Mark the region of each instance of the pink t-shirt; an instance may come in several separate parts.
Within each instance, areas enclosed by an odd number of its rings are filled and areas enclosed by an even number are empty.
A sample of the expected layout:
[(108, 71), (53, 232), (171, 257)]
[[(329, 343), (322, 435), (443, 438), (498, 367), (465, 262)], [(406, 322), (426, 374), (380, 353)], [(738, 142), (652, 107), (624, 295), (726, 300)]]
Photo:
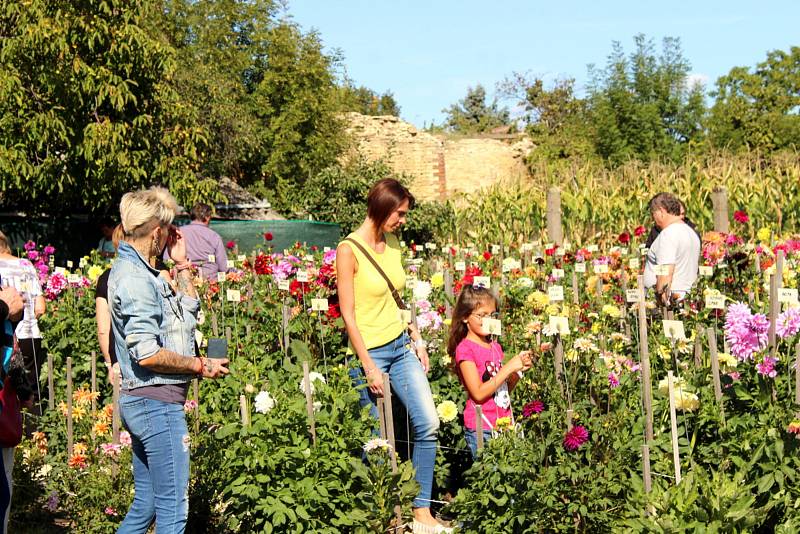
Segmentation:
[[(464, 361), (471, 361), (475, 363), (481, 381), (486, 382), (501, 369), (504, 356), (501, 346), (497, 342), (492, 342), (491, 347), (485, 347), (466, 338), (457, 345), (455, 358), (457, 366)], [(481, 405), (484, 418), (482, 426), (484, 430), (492, 430), (498, 418), (511, 416), (510, 401), (507, 385), (503, 383), (496, 391), (494, 395), (488, 399)], [(476, 430), (475, 402), (469, 397), (464, 412), (464, 424), (467, 429)]]

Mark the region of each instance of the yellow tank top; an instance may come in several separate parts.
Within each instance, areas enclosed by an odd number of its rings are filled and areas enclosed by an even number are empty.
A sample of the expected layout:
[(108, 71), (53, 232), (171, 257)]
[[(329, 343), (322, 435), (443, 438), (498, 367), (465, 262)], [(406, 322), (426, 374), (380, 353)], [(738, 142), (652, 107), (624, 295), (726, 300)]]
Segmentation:
[[(358, 269), (354, 278), (354, 295), (356, 324), (368, 350), (383, 345), (393, 340), (403, 333), (406, 327), (402, 320), (399, 309), (385, 280), (371, 263), (355, 245), (342, 241), (351, 248), (358, 262)], [(398, 292), (402, 293), (405, 286), (406, 278), (402, 263), (402, 255), (398, 239), (392, 234), (385, 234), (386, 246), (382, 254), (376, 253), (358, 234), (352, 233), (347, 237), (360, 243), (384, 271)]]

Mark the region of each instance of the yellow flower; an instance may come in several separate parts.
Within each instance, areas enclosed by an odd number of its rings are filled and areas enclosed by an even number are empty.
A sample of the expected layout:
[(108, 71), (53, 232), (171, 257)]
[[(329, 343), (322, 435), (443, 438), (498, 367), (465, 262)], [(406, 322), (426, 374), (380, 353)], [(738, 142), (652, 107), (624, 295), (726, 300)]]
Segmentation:
[(728, 367), (737, 367), (738, 363), (737, 359), (731, 355), (727, 353), (718, 353), (718, 362)]
[(535, 291), (528, 295), (527, 299), (527, 303), (537, 310), (545, 308), (549, 303), (549, 299), (548, 295), (540, 291)]
[(567, 361), (572, 362), (573, 362), (577, 361), (578, 357), (577, 351), (574, 349), (570, 349), (565, 352), (564, 357)]
[(443, 320), (443, 324), (447, 326), (449, 326), (452, 324), (452, 320), (451, 318), (447, 318)]
[(88, 269), (87, 274), (88, 278), (93, 282), (96, 282), (99, 277), (105, 270), (102, 266), (97, 265), (93, 265)]
[(72, 412), (73, 418), (76, 421), (81, 419), (85, 416), (87, 415), (87, 410), (82, 406), (73, 406)]
[(449, 400), (447, 400), (440, 403), (437, 407), (437, 413), (441, 421), (446, 423), (454, 420), (458, 414), (458, 409), (454, 402)]
[(593, 334), (597, 334), (600, 332), (601, 326), (599, 322), (594, 322), (591, 327), (591, 331)]
[(699, 406), (699, 399), (696, 394), (684, 391), (674, 391), (676, 409), (684, 411), (695, 411)]
[(512, 429), (511, 421), (511, 417), (501, 417), (496, 420), (495, 428), (499, 431), (508, 430)]
[(96, 400), (99, 396), (99, 392), (92, 392), (86, 388), (80, 388), (73, 392), (73, 399), (76, 404), (81, 405), (86, 405), (90, 404), (93, 399)]
[(74, 454), (79, 455), (84, 455), (88, 452), (88, 448), (87, 445), (81, 442), (79, 442), (74, 444), (73, 448)]
[(560, 315), (561, 313), (561, 308), (557, 305), (559, 304), (549, 304), (551, 305), (547, 306), (546, 313), (549, 315)]
[(437, 272), (432, 275), (430, 281), (432, 288), (438, 288), (444, 286), (444, 276), (442, 272)]
[(769, 241), (769, 240), (771, 236), (771, 229), (768, 227), (762, 227), (762, 228), (758, 230), (756, 236), (759, 241), (765, 242)]
[(607, 304), (602, 307), (602, 314), (607, 315), (615, 319), (621, 317), (621, 311), (619, 307)]
[(670, 348), (664, 345), (659, 345), (658, 349), (657, 350), (659, 355), (662, 359), (669, 360), (671, 359), (671, 353)]

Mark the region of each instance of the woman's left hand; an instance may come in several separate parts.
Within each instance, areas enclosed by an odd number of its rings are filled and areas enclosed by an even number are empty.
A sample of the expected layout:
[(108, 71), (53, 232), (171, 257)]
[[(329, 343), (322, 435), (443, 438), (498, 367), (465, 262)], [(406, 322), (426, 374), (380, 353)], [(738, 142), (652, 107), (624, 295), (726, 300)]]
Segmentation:
[(186, 244), (181, 232), (178, 228), (173, 225), (170, 228), (170, 234), (168, 244), (169, 255), (171, 259), (177, 263), (185, 263), (187, 260)]
[(417, 355), (424, 369), (425, 373), (428, 373), (430, 368), (429, 357), (427, 352), (427, 348), (423, 347), (419, 347), (417, 350)]

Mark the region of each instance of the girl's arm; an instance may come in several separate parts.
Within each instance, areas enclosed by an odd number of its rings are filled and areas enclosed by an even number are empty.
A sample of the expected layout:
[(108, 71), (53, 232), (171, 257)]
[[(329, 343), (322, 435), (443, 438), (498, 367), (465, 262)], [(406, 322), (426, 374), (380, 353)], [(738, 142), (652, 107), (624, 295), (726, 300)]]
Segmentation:
[(356, 323), (355, 312), (354, 278), (357, 267), (357, 263), (354, 253), (348, 244), (338, 248), (336, 258), (337, 286), (337, 292), (339, 299), (340, 312), (345, 323), (347, 333), (354, 350), (361, 363), (371, 391), (378, 396), (383, 396), (382, 376), (370, 356)]
[(497, 374), (486, 382), (481, 382), (475, 362), (467, 360), (459, 362), (459, 368), (463, 382), (471, 399), (476, 403), (481, 404), (491, 397), (502, 384), (511, 376), (523, 369), (523, 364), (519, 354), (503, 365)]
[(96, 300), (96, 311), (97, 333), (98, 340), (105, 363), (109, 366), (111, 365), (109, 346), (110, 341), (111, 317), (107, 299), (99, 297)]
[[(521, 359), (522, 367), (521, 372), (524, 372), (531, 368), (532, 362), (532, 355), (531, 351), (524, 351), (519, 354), (519, 358)], [(509, 392), (513, 390), (521, 377), (519, 372), (510, 374), (507, 382)]]

